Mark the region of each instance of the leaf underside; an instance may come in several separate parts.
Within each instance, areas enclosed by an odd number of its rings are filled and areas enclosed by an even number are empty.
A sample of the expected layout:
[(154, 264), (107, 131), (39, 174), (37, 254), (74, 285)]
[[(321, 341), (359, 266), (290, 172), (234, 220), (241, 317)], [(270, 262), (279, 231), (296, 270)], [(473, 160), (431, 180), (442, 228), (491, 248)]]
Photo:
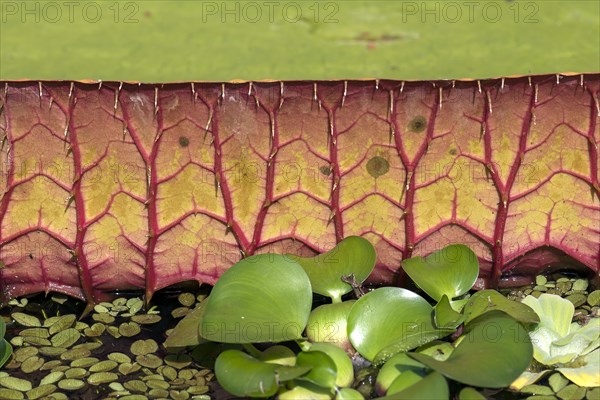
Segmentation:
[(59, 291), (93, 302), (109, 289), (144, 288), (149, 299), (157, 289), (191, 279), (212, 284), (243, 255), (272, 252), (309, 256), (329, 250), (345, 236), (359, 235), (374, 243), (378, 256), (372, 282), (392, 282), (403, 258), (427, 255), (452, 242), (470, 246), (479, 258), (482, 282), (496, 284), (502, 272), (531, 275), (568, 258), (598, 272), (600, 211), (598, 99), (600, 95), (600, 75), (589, 74), (580, 87), (580, 77), (537, 76), (477, 82), (423, 82), (373, 81), (138, 85), (103, 82), (102, 86), (67, 82), (0, 82), (0, 136), (4, 137), (0, 154), (0, 239), (2, 300), (39, 291)]

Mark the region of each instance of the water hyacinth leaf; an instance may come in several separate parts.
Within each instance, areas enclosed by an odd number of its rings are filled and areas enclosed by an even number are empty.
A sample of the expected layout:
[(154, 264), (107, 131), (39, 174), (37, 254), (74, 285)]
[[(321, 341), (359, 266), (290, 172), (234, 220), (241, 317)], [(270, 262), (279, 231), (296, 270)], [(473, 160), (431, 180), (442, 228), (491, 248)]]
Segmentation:
[(2, 338), (0, 340), (0, 367), (2, 367), (8, 360), (11, 356), (13, 352), (12, 346), (6, 339)]
[(336, 368), (336, 379), (335, 384), (338, 388), (350, 386), (354, 380), (354, 370), (352, 361), (345, 351), (333, 344), (327, 343), (313, 343), (308, 351), (308, 352), (319, 351), (326, 354), (334, 361)]
[(350, 388), (341, 388), (343, 389), (339, 390), (335, 398), (335, 400), (364, 400), (364, 396), (358, 391), (354, 389)]
[(439, 361), (444, 361), (451, 355), (454, 350), (454, 346), (448, 342), (436, 340), (418, 348), (414, 351), (421, 354), (425, 354), (430, 356)]
[(260, 354), (260, 360), (269, 363), (288, 366), (294, 366), (296, 362), (296, 354), (288, 347), (280, 345), (275, 345), (268, 348)]
[(325, 342), (334, 344), (344, 350), (349, 351), (353, 350), (352, 346), (349, 340), (347, 330), (347, 319), (355, 300), (350, 300), (339, 303), (327, 304), (321, 305), (311, 311), (306, 328), (306, 335), (309, 341), (314, 342)]
[(479, 392), (475, 389), (471, 387), (465, 387), (460, 391), (459, 396), (459, 400), (486, 400), (485, 396), (484, 396)]
[(348, 317), (348, 335), (353, 346), (364, 358), (377, 363), (382, 363), (397, 353), (415, 348), (431, 341), (447, 335), (453, 330), (437, 329), (433, 324), (433, 308), (424, 298), (413, 292), (405, 289), (393, 287), (383, 287), (368, 293), (355, 302)]
[(376, 391), (379, 395), (383, 395), (388, 392), (388, 390), (392, 384), (399, 376), (408, 371), (416, 372), (422, 376), (424, 376), (428, 368), (423, 364), (411, 358), (405, 353), (400, 353), (390, 358), (381, 368), (376, 379)]
[(168, 348), (192, 346), (196, 346), (207, 341), (201, 337), (199, 332), (200, 324), (206, 305), (206, 300), (198, 304), (198, 306), (190, 312), (180, 321), (178, 323), (164, 343), (164, 346)]
[(244, 397), (272, 397), (277, 391), (279, 386), (279, 382), (294, 379), (304, 374), (311, 369), (307, 367), (292, 367), (280, 366), (263, 362), (239, 350), (227, 350), (220, 354), (215, 363), (215, 374), (220, 385), (227, 391), (235, 396)]
[(385, 396), (380, 399), (393, 400), (421, 400), (444, 399), (449, 399), (450, 395), (447, 382), (443, 375), (434, 371), (414, 384), (399, 392)]
[(495, 290), (488, 289), (475, 292), (469, 299), (463, 310), (465, 317), (465, 324), (485, 313), (494, 310), (503, 311), (518, 321), (524, 324), (536, 324), (540, 321), (539, 317), (533, 309), (526, 304), (514, 300), (510, 300)]
[(297, 357), (296, 364), (297, 367), (305, 367), (311, 371), (297, 379), (306, 381), (325, 388), (334, 388), (336, 384), (337, 368), (335, 363), (331, 357), (322, 351), (309, 351), (299, 353)]
[(468, 292), (472, 287), (476, 280), (479, 270), (478, 259), (474, 252), (465, 245), (454, 244), (448, 246), (437, 252), (433, 253), (426, 257), (415, 257), (402, 261), (402, 266), (404, 270), (417, 285), (436, 301), (440, 301), (444, 293), (450, 299), (460, 296)]
[(596, 349), (596, 350), (576, 360), (574, 364), (579, 364), (579, 366), (558, 368), (556, 369), (572, 382), (581, 387), (596, 387), (600, 386), (600, 349)]
[(349, 284), (342, 281), (342, 277), (353, 274), (358, 283), (362, 283), (370, 274), (375, 266), (376, 258), (376, 253), (372, 244), (367, 240), (361, 237), (355, 236), (349, 236), (342, 240), (338, 245), (328, 252), (312, 257), (302, 257), (290, 256), (300, 264), (304, 269), (309, 277), (314, 292), (331, 298), (335, 302), (341, 301), (341, 296), (351, 291), (353, 289)]
[(289, 390), (282, 390), (278, 396), (278, 400), (298, 400), (302, 399), (319, 400), (331, 400), (331, 390), (311, 383), (307, 381), (296, 381), (294, 387)]
[(443, 328), (454, 329), (458, 327), (465, 319), (463, 315), (453, 309), (447, 296), (444, 294), (441, 299), (434, 308), (434, 317), (435, 325), (439, 328)]
[(463, 338), (448, 359), (443, 362), (419, 353), (408, 353), (412, 357), (449, 378), (468, 385), (483, 387), (497, 388), (508, 386), (518, 378), (531, 362), (533, 351), (529, 336), (521, 324), (503, 312), (497, 311), (491, 311), (472, 321), (465, 329)]
[(423, 379), (424, 373), (421, 373), (409, 370), (396, 377), (390, 386), (387, 391), (387, 395), (391, 395), (402, 391), (413, 385)]
[(309, 279), (301, 266), (289, 258), (275, 254), (260, 254), (242, 260), (225, 272), (215, 285), (206, 301), (206, 306), (200, 327), (200, 335), (207, 340), (229, 343), (281, 342), (300, 338), (305, 327), (311, 310), (312, 300), (312, 293)]

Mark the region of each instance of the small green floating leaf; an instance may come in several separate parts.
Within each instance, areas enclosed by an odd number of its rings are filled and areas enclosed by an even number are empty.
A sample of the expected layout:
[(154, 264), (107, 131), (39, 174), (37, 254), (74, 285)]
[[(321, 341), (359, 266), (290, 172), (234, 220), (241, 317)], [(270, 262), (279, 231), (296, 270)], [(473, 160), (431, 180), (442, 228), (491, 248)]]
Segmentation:
[(347, 319), (355, 300), (349, 300), (340, 303), (324, 304), (314, 309), (310, 314), (306, 328), (306, 334), (308, 339), (312, 342), (325, 342), (334, 344), (344, 350), (349, 352), (353, 349), (348, 337), (347, 326)]
[(392, 400), (445, 400), (450, 398), (449, 388), (446, 380), (442, 374), (434, 371), (428, 375), (404, 390), (381, 398), (381, 399)]
[(342, 240), (338, 245), (328, 252), (312, 257), (307, 258), (294, 256), (287, 256), (297, 261), (304, 269), (310, 280), (314, 292), (331, 298), (335, 302), (341, 301), (341, 296), (351, 291), (352, 287), (349, 284), (342, 281), (342, 277), (353, 274), (357, 282), (361, 283), (369, 276), (373, 269), (376, 261), (376, 253), (374, 248), (370, 242), (362, 237), (354, 236), (349, 236)]
[(519, 322), (501, 311), (491, 311), (472, 321), (466, 328), (462, 339), (448, 359), (442, 362), (425, 355), (417, 353), (409, 353), (411, 357), (437, 371), (449, 378), (468, 385), (483, 387), (498, 388), (507, 386), (517, 379), (529, 365), (532, 359), (533, 351), (532, 344), (526, 331)]
[(305, 367), (310, 370), (309, 372), (298, 379), (307, 381), (316, 385), (326, 388), (334, 388), (336, 384), (337, 369), (335, 363), (331, 357), (322, 351), (309, 351), (299, 353), (297, 357), (296, 364), (297, 367)]
[(463, 295), (471, 289), (477, 278), (479, 271), (478, 259), (474, 252), (464, 245), (450, 245), (437, 252), (433, 253), (426, 257), (415, 257), (402, 261), (402, 266), (404, 270), (417, 285), (436, 301), (440, 301), (444, 294), (450, 299)]
[(308, 372), (311, 368), (302, 366), (292, 367), (282, 366), (263, 362), (239, 350), (227, 350), (220, 354), (215, 363), (215, 374), (220, 385), (227, 391), (235, 396), (244, 397), (270, 397), (277, 393), (279, 386), (279, 382), (287, 381), (300, 377)]
[(482, 290), (473, 294), (469, 299), (463, 310), (465, 317), (465, 324), (489, 311), (496, 310), (503, 311), (521, 323), (533, 325), (539, 323), (540, 319), (534, 310), (526, 304), (508, 299), (497, 291), (488, 289), (489, 290)]
[(435, 311), (434, 316), (435, 324), (438, 328), (442, 328), (455, 329), (464, 321), (465, 317), (460, 313), (456, 311), (452, 308), (448, 297), (444, 294), (441, 299), (434, 308)]
[(216, 283), (210, 295), (206, 300), (206, 306), (200, 327), (200, 335), (207, 340), (228, 343), (244, 343), (277, 342), (299, 339), (304, 331), (311, 310), (312, 294), (309, 278), (298, 263), (285, 256), (273, 254), (260, 254), (242, 260), (226, 271)]
[(433, 307), (423, 298), (415, 293), (405, 289), (393, 287), (383, 287), (368, 293), (359, 299), (353, 306), (348, 317), (348, 332), (350, 340), (355, 349), (365, 358), (376, 363), (382, 363), (397, 353), (412, 349), (447, 335), (454, 330), (437, 329), (433, 324)]

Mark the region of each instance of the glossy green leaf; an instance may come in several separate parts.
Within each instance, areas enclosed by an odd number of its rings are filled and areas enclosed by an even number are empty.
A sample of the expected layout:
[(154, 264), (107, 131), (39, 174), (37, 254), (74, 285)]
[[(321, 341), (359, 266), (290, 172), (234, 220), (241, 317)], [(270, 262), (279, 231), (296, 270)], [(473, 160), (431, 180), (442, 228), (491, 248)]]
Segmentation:
[(0, 317), (0, 340), (2, 337), (3, 339), (6, 332), (6, 324), (3, 317)]
[(281, 366), (263, 362), (239, 350), (227, 350), (220, 354), (215, 363), (215, 374), (220, 385), (227, 391), (235, 396), (244, 397), (270, 397), (277, 393), (280, 382), (294, 379), (308, 372), (311, 368), (302, 366), (292, 367)]
[(296, 362), (296, 355), (289, 347), (281, 345), (275, 345), (268, 348), (260, 354), (259, 359), (267, 363), (289, 366), (294, 366)]
[(434, 308), (434, 317), (435, 325), (440, 328), (456, 329), (465, 319), (463, 315), (453, 309), (447, 296), (444, 294), (441, 299)]
[(532, 359), (533, 349), (528, 334), (521, 324), (503, 312), (497, 311), (491, 311), (472, 321), (465, 329), (463, 338), (446, 361), (439, 361), (426, 355), (417, 353), (408, 353), (412, 357), (449, 378), (468, 385), (484, 387), (498, 388), (510, 385), (529, 365)]
[(415, 257), (402, 261), (402, 265), (403, 269), (417, 285), (436, 301), (440, 301), (444, 294), (450, 299), (460, 296), (468, 292), (472, 287), (475, 282), (479, 272), (478, 259), (474, 252), (464, 245), (450, 245), (437, 252), (431, 254), (425, 258), (421, 257)]
[(511, 383), (510, 387), (512, 390), (519, 391), (524, 387), (532, 384), (536, 382), (551, 370), (543, 370), (538, 372), (525, 371), (516, 379)]
[(355, 300), (351, 300), (338, 303), (326, 304), (319, 306), (311, 311), (306, 328), (306, 336), (312, 342), (325, 342), (334, 344), (344, 350), (349, 351), (353, 350), (352, 346), (349, 340), (347, 330), (347, 319)]
[(406, 389), (413, 385), (422, 380), (425, 373), (420, 373), (410, 370), (404, 372), (395, 379), (390, 386), (387, 391), (387, 395), (390, 395), (401, 392)]
[(395, 355), (385, 362), (385, 363), (381, 368), (377, 376), (375, 385), (376, 391), (379, 395), (385, 395), (393, 382), (401, 375), (409, 371), (414, 372), (423, 377), (426, 373), (428, 367), (410, 357), (405, 353), (401, 353)]
[(445, 341), (435, 340), (416, 349), (415, 352), (428, 355), (439, 361), (444, 361), (451, 355), (454, 350), (454, 346), (450, 343)]
[(352, 361), (345, 351), (333, 344), (327, 343), (313, 343), (308, 351), (308, 352), (317, 351), (325, 353), (334, 361), (336, 368), (336, 378), (335, 385), (338, 387), (346, 387), (351, 385), (354, 380), (354, 370)]
[(203, 338), (213, 341), (231, 343), (281, 342), (300, 338), (305, 328), (312, 305), (312, 293), (309, 279), (300, 265), (286, 257), (274, 254), (262, 254), (243, 259), (225, 272), (217, 282), (207, 300), (206, 308), (201, 322), (200, 333)]
[(465, 387), (460, 391), (459, 396), (459, 400), (486, 400), (485, 396), (484, 396), (479, 392), (475, 389), (470, 387)]
[(200, 303), (195, 309), (190, 312), (180, 321), (178, 323), (164, 343), (165, 347), (170, 348), (191, 346), (195, 346), (207, 341), (200, 336), (199, 327), (204, 312), (207, 301), (205, 300)]
[(334, 388), (336, 385), (337, 368), (335, 363), (329, 355), (321, 351), (300, 352), (297, 357), (296, 366), (311, 369), (308, 373), (299, 378), (300, 380), (304, 380), (325, 388)]
[(334, 302), (341, 302), (341, 296), (351, 291), (352, 287), (348, 283), (342, 282), (341, 277), (353, 274), (358, 283), (361, 283), (369, 276), (373, 269), (376, 261), (376, 253), (372, 244), (367, 240), (361, 237), (355, 236), (349, 236), (342, 240), (338, 245), (328, 252), (312, 257), (307, 258), (294, 256), (287, 256), (296, 260), (304, 269), (309, 277), (314, 292), (325, 296), (331, 297)]
[(307, 381), (295, 381), (294, 387), (288, 390), (283, 388), (278, 396), (278, 400), (331, 400), (332, 393), (330, 389), (319, 386)]
[(12, 346), (6, 339), (2, 338), (0, 338), (0, 367), (2, 367), (8, 360), (11, 356), (13, 352)]
[(474, 293), (470, 298), (463, 310), (465, 317), (465, 324), (485, 313), (494, 310), (503, 311), (518, 321), (525, 324), (537, 324), (540, 320), (538, 316), (534, 310), (526, 304), (514, 300), (510, 300), (495, 290), (487, 289)]
[(449, 388), (446, 380), (443, 375), (437, 372), (433, 372), (428, 375), (414, 384), (402, 391), (384, 397), (381, 399), (392, 400), (446, 400), (450, 398)]
[(449, 334), (452, 330), (437, 329), (433, 324), (433, 308), (425, 299), (415, 293), (405, 289), (393, 287), (383, 287), (368, 293), (359, 299), (353, 306), (348, 317), (348, 332), (350, 340), (355, 349), (365, 358), (376, 363), (382, 363), (397, 353), (409, 350)]
[(364, 396), (358, 391), (354, 389), (350, 388), (341, 388), (343, 389), (339, 390), (335, 398), (335, 400), (364, 400)]

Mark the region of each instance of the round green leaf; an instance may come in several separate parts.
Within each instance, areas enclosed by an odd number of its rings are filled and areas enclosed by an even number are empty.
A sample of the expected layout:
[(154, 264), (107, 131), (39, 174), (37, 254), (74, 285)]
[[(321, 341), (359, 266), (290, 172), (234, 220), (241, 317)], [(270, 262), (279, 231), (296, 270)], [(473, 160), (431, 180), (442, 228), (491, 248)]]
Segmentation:
[(427, 368), (425, 365), (411, 358), (405, 353), (400, 353), (390, 358), (382, 367), (377, 375), (376, 384), (376, 390), (379, 395), (385, 395), (394, 381), (401, 375), (408, 371), (416, 373), (421, 377), (425, 375)]
[(290, 366), (294, 366), (296, 362), (296, 354), (288, 347), (280, 345), (275, 345), (268, 348), (260, 354), (260, 360), (267, 363)]
[(477, 257), (474, 252), (464, 245), (450, 245), (437, 252), (433, 253), (426, 257), (415, 257), (402, 261), (402, 265), (403, 269), (417, 285), (436, 301), (440, 301), (444, 294), (450, 299), (463, 295), (471, 289), (477, 278), (479, 271), (479, 266)]
[(331, 297), (333, 301), (337, 302), (341, 300), (341, 296), (351, 291), (352, 287), (340, 279), (353, 273), (357, 282), (361, 283), (369, 276), (373, 269), (376, 261), (376, 253), (374, 248), (369, 241), (361, 237), (353, 236), (349, 236), (341, 241), (338, 245), (328, 252), (312, 257), (307, 258), (292, 256), (304, 269), (309, 277), (314, 292), (325, 296)]
[(297, 379), (306, 381), (325, 388), (334, 388), (336, 384), (337, 369), (335, 363), (331, 357), (322, 351), (310, 351), (306, 352), (302, 352), (297, 355), (296, 366), (309, 368), (310, 372)]
[(355, 300), (350, 300), (339, 303), (325, 304), (314, 309), (310, 314), (306, 328), (306, 334), (309, 341), (314, 342), (325, 342), (334, 344), (344, 350), (349, 351), (353, 350), (348, 337), (347, 328), (347, 319)]
[(473, 388), (469, 387), (464, 387), (459, 394), (459, 400), (484, 400), (486, 399), (483, 395)]
[(438, 304), (434, 307), (435, 311), (434, 315), (435, 325), (440, 328), (445, 328), (454, 329), (458, 327), (464, 320), (464, 316), (460, 313), (456, 311), (452, 308), (450, 303), (448, 297), (444, 294)]
[(452, 330), (437, 329), (433, 324), (432, 317), (433, 308), (425, 299), (413, 292), (405, 289), (393, 287), (383, 287), (368, 293), (355, 302), (348, 317), (348, 332), (350, 340), (355, 349), (365, 358), (376, 363), (382, 363), (397, 353), (409, 350), (449, 334)]
[(300, 366), (296, 367), (289, 367), (266, 363), (259, 360), (239, 350), (227, 350), (220, 354), (215, 363), (215, 374), (220, 385), (227, 391), (235, 396), (244, 397), (271, 397), (277, 392), (280, 381), (285, 381), (294, 379), (308, 372), (310, 368)]
[(303, 269), (294, 261), (284, 256), (273, 254), (261, 254), (241, 260), (222, 275), (215, 285), (210, 295), (206, 300), (206, 306), (200, 327), (200, 335), (205, 339), (218, 342), (231, 343), (281, 342), (300, 338), (308, 320), (312, 303), (312, 293), (309, 279)]
[(364, 400), (364, 396), (358, 391), (354, 389), (350, 388), (341, 388), (343, 389), (339, 390), (335, 398), (335, 400)]
[(397, 400), (418, 400), (449, 399), (450, 395), (447, 382), (443, 375), (437, 372), (433, 372), (400, 392), (395, 393), (382, 398), (382, 399)]
[(335, 383), (337, 387), (346, 387), (351, 385), (354, 380), (354, 370), (352, 361), (346, 352), (340, 348), (330, 343), (313, 343), (307, 352), (318, 351), (325, 353), (334, 361), (336, 368), (336, 379)]
[(13, 352), (12, 346), (6, 339), (0, 338), (0, 367), (2, 367), (11, 356)]
[(510, 300), (495, 290), (487, 289), (489, 290), (482, 290), (473, 294), (469, 299), (463, 310), (465, 318), (465, 324), (485, 313), (494, 310), (503, 311), (518, 321), (525, 324), (537, 324), (540, 320), (538, 316), (534, 310), (526, 304), (516, 301)]
[(437, 371), (449, 378), (468, 385), (483, 387), (498, 388), (510, 385), (529, 365), (532, 359), (533, 351), (532, 345), (527, 332), (519, 322), (501, 311), (491, 311), (472, 321), (466, 328), (463, 338), (446, 361), (439, 361), (426, 355), (417, 353), (408, 353), (411, 357)]

